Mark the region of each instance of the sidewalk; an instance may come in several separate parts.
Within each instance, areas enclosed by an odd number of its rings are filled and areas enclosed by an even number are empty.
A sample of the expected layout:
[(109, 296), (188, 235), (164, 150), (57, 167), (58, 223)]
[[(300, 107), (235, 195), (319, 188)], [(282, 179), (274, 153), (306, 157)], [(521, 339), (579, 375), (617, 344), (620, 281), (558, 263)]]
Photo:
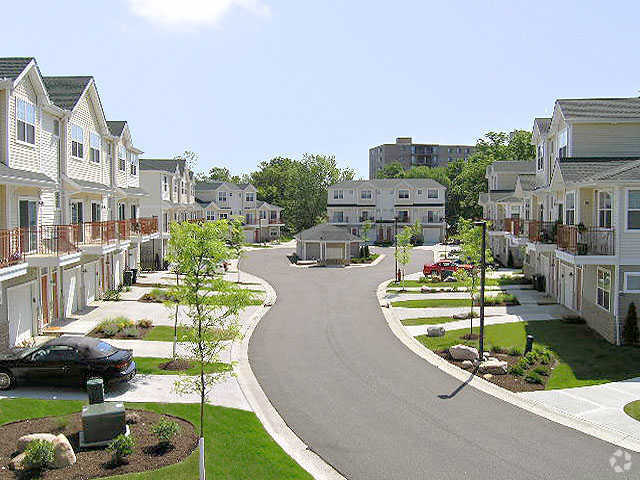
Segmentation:
[(517, 394), (525, 398), (539, 402), (550, 408), (563, 412), (609, 429), (615, 429), (635, 439), (640, 441), (640, 422), (630, 417), (624, 412), (623, 407), (629, 402), (640, 399), (640, 377), (633, 379), (593, 386), (554, 390), (527, 392)]
[[(556, 319), (558, 317), (548, 314), (543, 313), (541, 314), (529, 314), (526, 318), (516, 315), (502, 315), (489, 317), (485, 317), (485, 325), (491, 325), (512, 323), (538, 321), (547, 321)], [(446, 323), (430, 325), (404, 326), (410, 335), (415, 337), (427, 333), (428, 328), (433, 327), (442, 327), (447, 331), (469, 328), (470, 324), (470, 319), (455, 321)], [(479, 318), (473, 318), (473, 327), (479, 327)]]
[[(558, 304), (552, 305), (525, 305), (511, 306), (485, 307), (485, 312), (487, 316), (506, 315), (516, 315), (522, 317), (526, 320), (531, 316), (543, 313), (551, 315), (558, 319), (569, 313), (569, 310)], [(391, 307), (397, 317), (401, 319), (424, 317), (428, 318), (435, 317), (452, 316), (455, 314), (463, 314), (469, 312), (469, 306), (465, 307), (449, 307), (427, 308), (417, 308)]]

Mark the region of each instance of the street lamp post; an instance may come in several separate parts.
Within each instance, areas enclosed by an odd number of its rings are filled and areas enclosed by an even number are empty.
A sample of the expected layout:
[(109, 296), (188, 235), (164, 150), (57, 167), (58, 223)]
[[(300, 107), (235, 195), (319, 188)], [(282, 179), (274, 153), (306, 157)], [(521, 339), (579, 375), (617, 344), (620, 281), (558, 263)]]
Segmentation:
[(485, 288), (486, 254), (485, 256), (486, 246), (486, 229), (487, 225), (485, 221), (474, 222), (475, 224), (482, 227), (481, 253), (480, 298), (480, 319), (479, 342), (479, 358), (481, 362), (484, 358), (484, 310), (485, 298), (484, 299)]
[(395, 251), (394, 255), (395, 259), (395, 265), (394, 276), (397, 282), (398, 280), (398, 273), (397, 252), (397, 229), (398, 217), (397, 214), (394, 218), (394, 239)]

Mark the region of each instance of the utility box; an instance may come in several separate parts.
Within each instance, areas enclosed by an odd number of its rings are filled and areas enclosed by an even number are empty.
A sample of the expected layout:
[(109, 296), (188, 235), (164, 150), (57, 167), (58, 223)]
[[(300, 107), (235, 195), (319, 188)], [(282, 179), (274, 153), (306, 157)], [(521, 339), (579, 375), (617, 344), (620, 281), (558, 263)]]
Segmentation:
[(104, 403), (104, 386), (102, 378), (92, 378), (88, 380), (86, 385), (89, 402), (91, 405), (95, 404)]
[(120, 402), (108, 402), (84, 406), (81, 413), (83, 430), (80, 433), (80, 447), (104, 446), (108, 445), (114, 438), (121, 434), (128, 434), (128, 428), (126, 424), (124, 403)]

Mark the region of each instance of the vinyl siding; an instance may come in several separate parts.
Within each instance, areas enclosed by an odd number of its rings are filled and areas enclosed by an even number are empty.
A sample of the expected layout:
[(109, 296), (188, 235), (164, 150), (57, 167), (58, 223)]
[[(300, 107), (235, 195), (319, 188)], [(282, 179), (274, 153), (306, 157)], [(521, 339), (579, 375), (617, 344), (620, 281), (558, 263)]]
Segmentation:
[(618, 124), (573, 124), (571, 130), (572, 156), (605, 156), (628, 155), (636, 155), (640, 154), (640, 123), (620, 123)]
[(0, 163), (8, 163), (6, 157), (5, 159), (6, 153), (7, 129), (7, 111), (6, 107), (7, 91), (5, 90), (0, 90)]
[[(11, 95), (9, 106), (10, 137), (11, 141), (10, 148), (10, 156), (9, 167), (36, 172), (40, 170), (39, 153), (39, 138), (41, 134), (41, 124), (42, 112), (38, 105), (36, 93), (29, 76), (25, 75), (15, 88), (13, 95)], [(16, 108), (16, 98), (18, 97), (27, 100), (35, 106), (35, 134), (36, 142), (34, 146), (27, 145), (17, 141)]]

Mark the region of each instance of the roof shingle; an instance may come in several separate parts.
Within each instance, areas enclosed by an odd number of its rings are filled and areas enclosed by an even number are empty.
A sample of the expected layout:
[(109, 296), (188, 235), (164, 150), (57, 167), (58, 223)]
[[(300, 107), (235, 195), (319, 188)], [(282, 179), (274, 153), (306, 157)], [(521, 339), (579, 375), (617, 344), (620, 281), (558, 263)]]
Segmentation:
[(5, 78), (15, 80), (24, 70), (31, 61), (34, 60), (34, 57), (6, 57), (4, 58), (0, 58), (0, 79)]
[(628, 98), (603, 98), (581, 99), (558, 99), (556, 102), (560, 108), (566, 120), (604, 119), (613, 119), (640, 120), (640, 98), (636, 97), (630, 97)]
[(92, 81), (93, 77), (89, 76), (62, 76), (58, 77), (42, 77), (50, 98), (53, 103), (59, 107), (68, 110), (73, 109), (85, 90), (88, 84)]
[(126, 121), (114, 121), (108, 120), (107, 123), (109, 129), (112, 135), (117, 136), (117, 137), (121, 136), (123, 131), (126, 124)]

